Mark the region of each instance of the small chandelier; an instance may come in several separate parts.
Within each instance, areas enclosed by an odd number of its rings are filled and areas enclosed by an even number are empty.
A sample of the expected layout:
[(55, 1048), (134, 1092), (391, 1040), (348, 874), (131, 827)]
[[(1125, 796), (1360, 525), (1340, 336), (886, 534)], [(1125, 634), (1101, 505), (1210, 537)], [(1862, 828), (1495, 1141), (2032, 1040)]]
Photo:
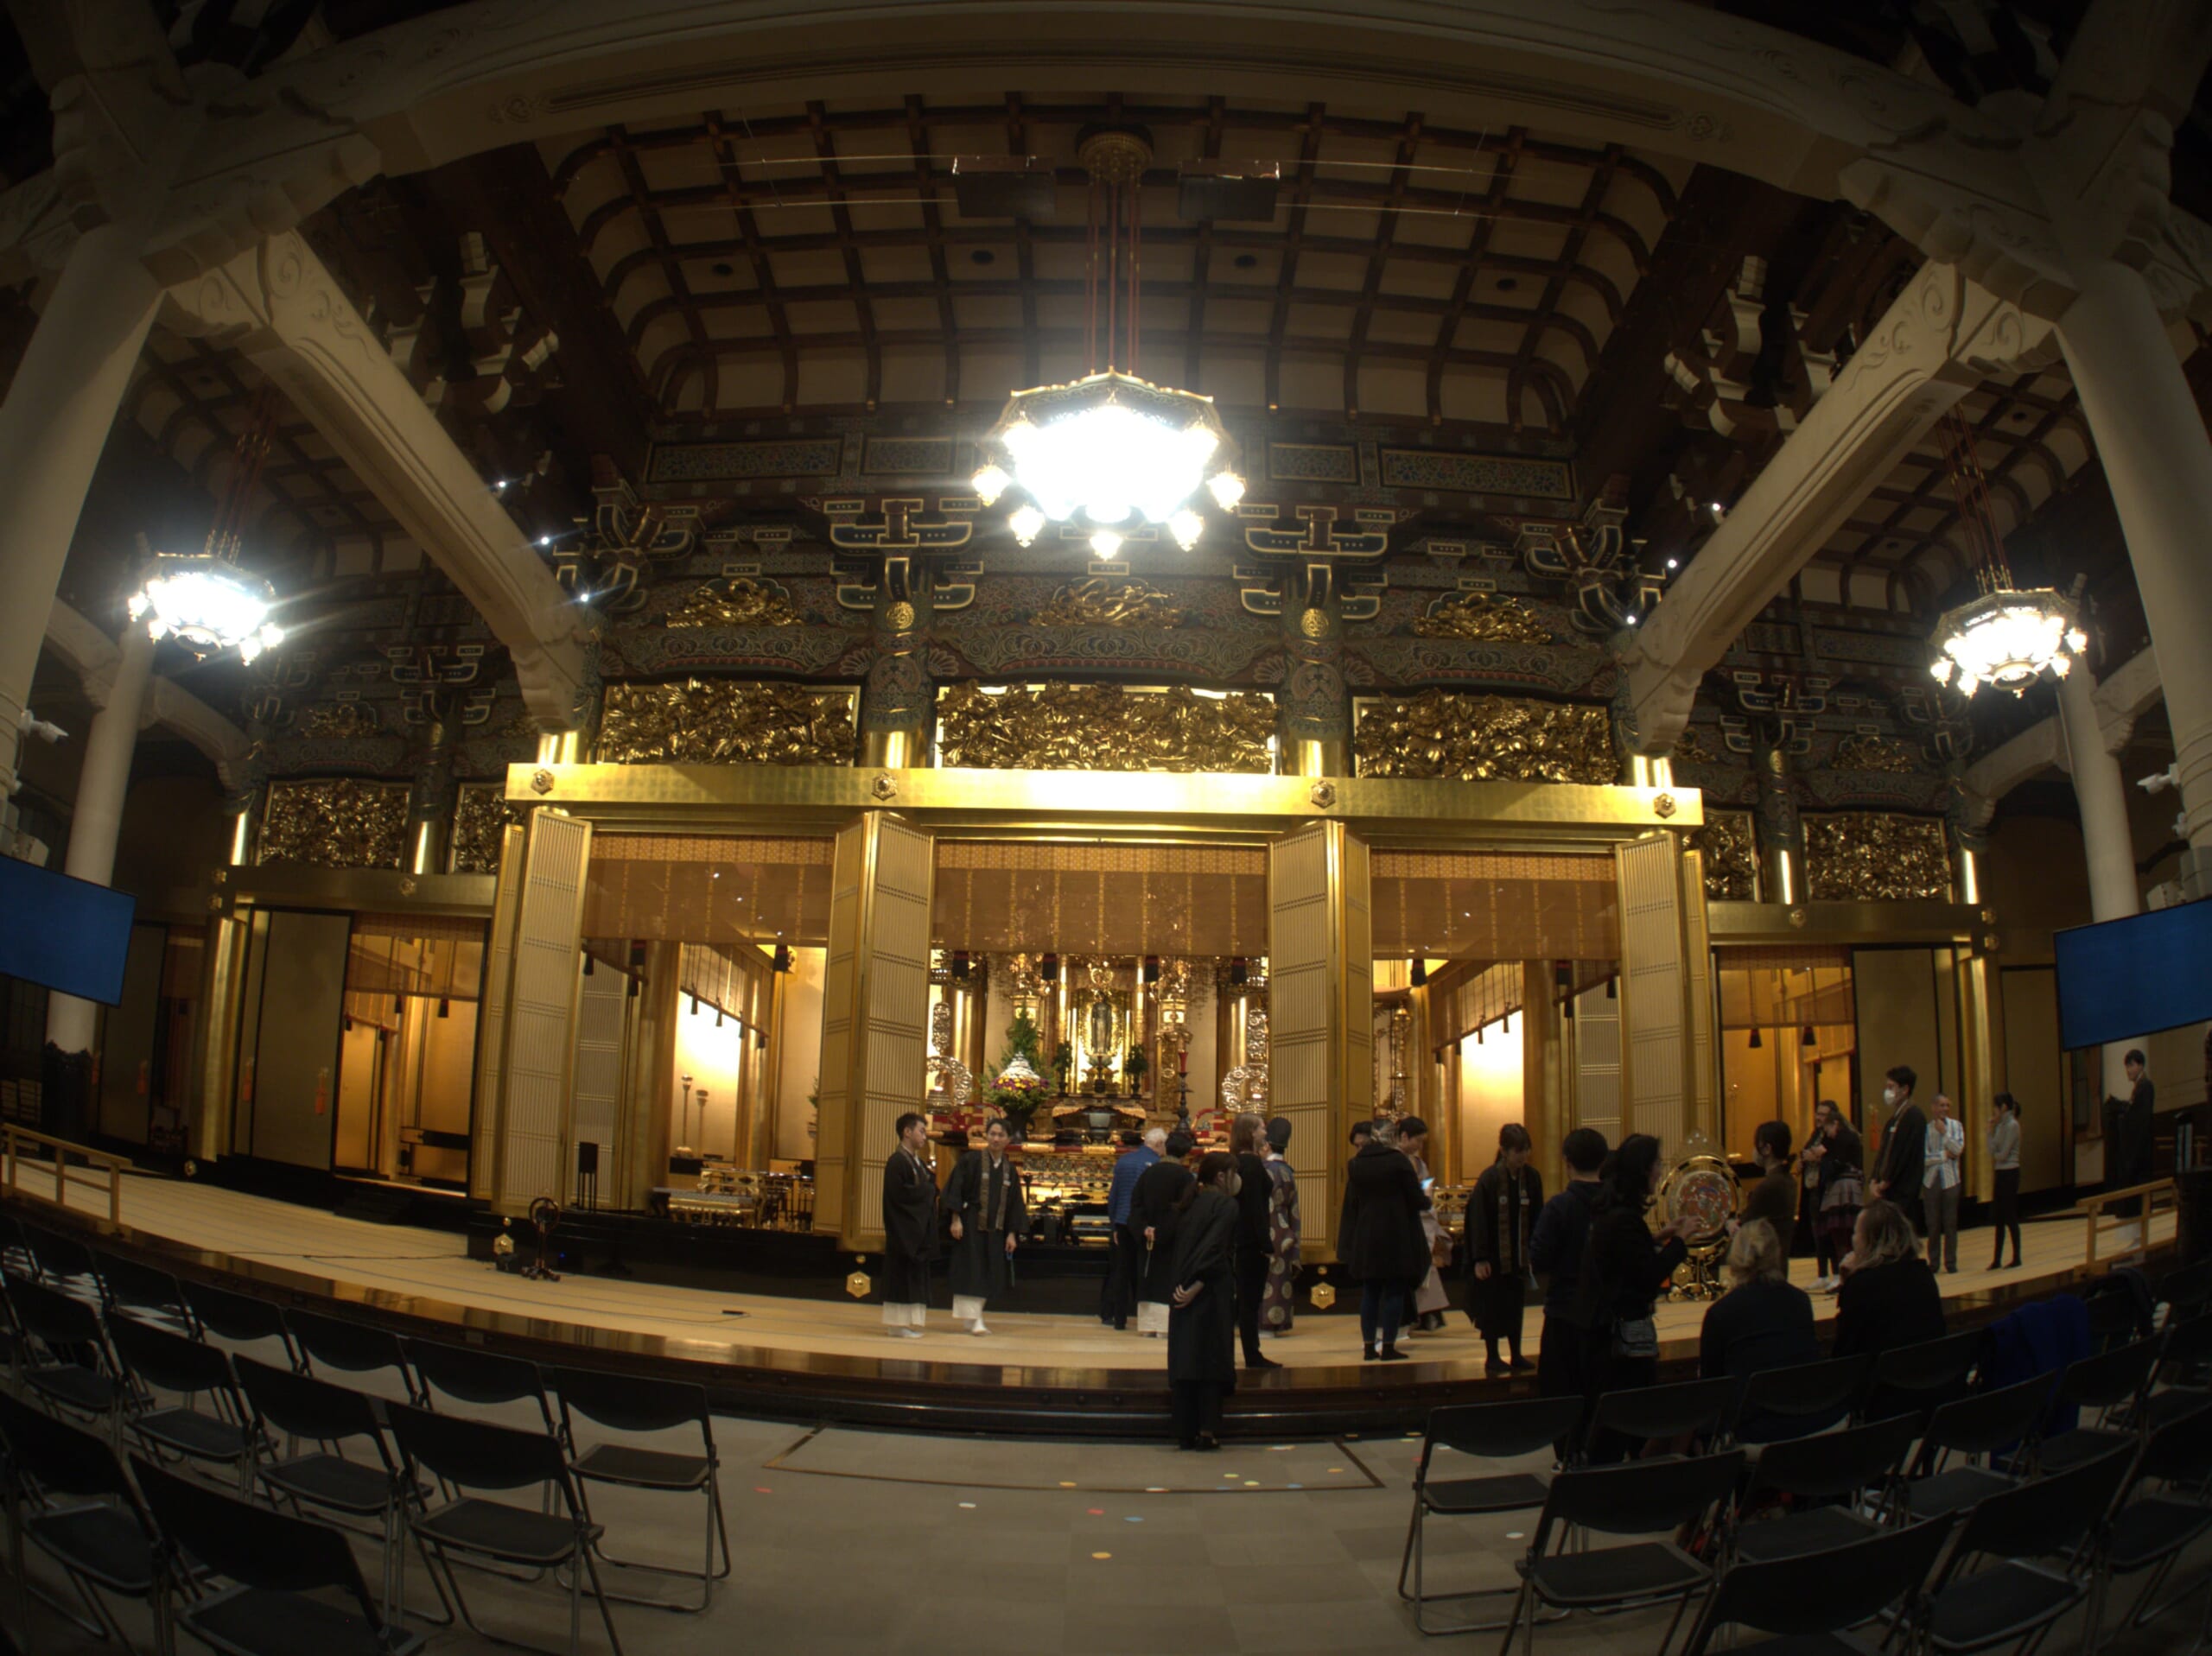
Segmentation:
[(283, 642), (284, 631), (270, 619), (277, 600), (270, 582), (239, 568), (236, 562), (245, 517), (274, 432), (274, 396), (265, 387), (236, 449), (236, 464), (211, 526), (203, 552), (197, 554), (156, 554), (141, 535), (138, 542), (146, 560), (137, 589), (126, 604), (131, 620), (143, 622), (152, 640), (173, 638), (202, 659), (234, 648), (245, 663)]
[[(1195, 504), (1202, 490), (1223, 512), (1235, 510), (1245, 485), (1226, 465), (1227, 436), (1211, 397), (1154, 384), (1116, 367), (1118, 359), (1135, 369), (1139, 346), (1140, 186), (1152, 149), (1141, 133), (1108, 130), (1086, 136), (1077, 149), (1091, 181), (1086, 339), (1090, 371), (1077, 381), (1015, 392), (982, 445), (986, 460), (972, 485), (987, 507), (1012, 487), (1027, 498), (1007, 519), (1019, 544), (1028, 547), (1049, 523), (1088, 523), (1093, 555), (1111, 559), (1142, 524), (1164, 529), (1185, 551), (1196, 547), (1205, 524)], [(1098, 369), (1102, 333), (1108, 366)]]
[(1940, 427), (1946, 462), (1958, 503), (1961, 529), (1973, 551), (1980, 594), (1942, 616), (1936, 635), (1938, 653), (1929, 667), (1933, 677), (1969, 696), (1986, 683), (2020, 695), (2046, 674), (2063, 679), (2087, 644), (2072, 600), (2051, 588), (2016, 589), (1989, 504), (1986, 481), (1974, 452), (1972, 432), (1955, 409), (1945, 416)]

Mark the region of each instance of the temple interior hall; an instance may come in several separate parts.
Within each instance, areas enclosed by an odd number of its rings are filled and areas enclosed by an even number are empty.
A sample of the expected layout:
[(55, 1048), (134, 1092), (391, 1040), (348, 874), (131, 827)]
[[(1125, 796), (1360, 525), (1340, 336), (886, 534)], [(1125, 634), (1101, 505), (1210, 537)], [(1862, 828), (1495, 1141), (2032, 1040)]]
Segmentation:
[(1589, 1654), (1758, 1647), (2183, 1650), (2212, 1609), (2212, 27), (2205, 6), (2106, 0), (1538, 0), (804, 6), (770, 0), (0, 0), (0, 1653), (675, 1651), (1377, 1652), (1477, 1640)]

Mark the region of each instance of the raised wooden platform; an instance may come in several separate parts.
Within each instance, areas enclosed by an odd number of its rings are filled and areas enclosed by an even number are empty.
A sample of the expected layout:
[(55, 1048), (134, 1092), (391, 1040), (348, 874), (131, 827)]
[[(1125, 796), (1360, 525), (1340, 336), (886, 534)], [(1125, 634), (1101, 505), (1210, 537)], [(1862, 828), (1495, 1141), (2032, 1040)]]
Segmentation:
[[(883, 1332), (876, 1304), (717, 1292), (578, 1274), (552, 1284), (526, 1280), (467, 1258), (464, 1238), (452, 1233), (355, 1221), (324, 1211), (188, 1182), (127, 1176), (120, 1195), (121, 1226), (110, 1225), (105, 1193), (73, 1191), (70, 1211), (29, 1201), (16, 1209), (33, 1223), (104, 1234), (91, 1240), (184, 1275), (311, 1307), (335, 1300), (348, 1313), (418, 1337), (475, 1342), (544, 1362), (682, 1376), (705, 1384), (719, 1406), (739, 1413), (949, 1429), (1152, 1435), (1166, 1430), (1165, 1342), (1108, 1329), (1089, 1316), (992, 1315), (988, 1337), (956, 1334), (943, 1312), (923, 1341), (893, 1341)], [(1273, 1433), (1406, 1429), (1439, 1403), (1513, 1394), (1516, 1383), (1484, 1379), (1482, 1343), (1456, 1310), (1446, 1331), (1414, 1338), (1414, 1362), (1361, 1364), (1357, 1320), (1341, 1306), (1331, 1315), (1306, 1315), (1266, 1348), (1285, 1368), (1243, 1380), (1230, 1403), (1231, 1429)], [(2085, 1221), (2075, 1216), (2028, 1225), (2022, 1270), (1986, 1272), (1987, 1231), (1961, 1238), (1962, 1272), (1941, 1278), (1955, 1327), (1974, 1327), (2024, 1301), (2088, 1278)], [(1694, 1363), (1702, 1303), (1662, 1306), (1662, 1364)], [(2152, 1265), (2171, 1263), (2176, 1221), (2165, 1212), (2152, 1219)], [(1529, 1355), (1541, 1339), (1541, 1315), (1530, 1310)], [(1832, 1319), (1834, 1299), (1815, 1296), (1816, 1316)]]

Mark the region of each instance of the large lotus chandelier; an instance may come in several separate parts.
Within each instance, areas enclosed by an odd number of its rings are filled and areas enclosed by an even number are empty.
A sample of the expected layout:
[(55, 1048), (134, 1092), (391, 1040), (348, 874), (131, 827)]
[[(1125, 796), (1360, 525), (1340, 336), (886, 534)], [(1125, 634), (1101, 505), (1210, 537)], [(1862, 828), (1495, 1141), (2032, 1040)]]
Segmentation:
[[(1091, 181), (1086, 335), (1091, 371), (1074, 382), (1016, 391), (981, 447), (984, 461), (972, 485), (987, 507), (1012, 488), (1026, 498), (1007, 519), (1018, 543), (1027, 547), (1051, 524), (1085, 523), (1095, 556), (1112, 559), (1134, 535), (1162, 530), (1186, 551), (1197, 546), (1206, 522), (1196, 505), (1202, 490), (1222, 511), (1232, 511), (1243, 494), (1244, 482), (1229, 467), (1227, 435), (1210, 397), (1154, 384), (1116, 367), (1117, 359), (1135, 369), (1139, 344), (1140, 187), (1151, 146), (1139, 133), (1110, 130), (1090, 135), (1078, 149)], [(1097, 369), (1102, 338), (1108, 366)]]
[(1974, 434), (1955, 409), (1945, 416), (1939, 428), (1947, 466), (1958, 504), (1960, 529), (1972, 553), (1980, 594), (1942, 615), (1935, 637), (1938, 653), (1929, 667), (1934, 678), (1969, 695), (1987, 683), (2019, 695), (2045, 675), (2063, 678), (2087, 643), (2072, 601), (2051, 588), (2020, 590), (2014, 587), (1975, 451)]
[(235, 463), (200, 554), (155, 554), (140, 536), (139, 545), (146, 559), (138, 589), (127, 600), (130, 617), (143, 623), (154, 642), (172, 637), (201, 658), (234, 649), (246, 663), (282, 642), (284, 631), (270, 619), (277, 600), (270, 582), (239, 568), (236, 562), (245, 518), (276, 426), (274, 395), (264, 390), (237, 446)]

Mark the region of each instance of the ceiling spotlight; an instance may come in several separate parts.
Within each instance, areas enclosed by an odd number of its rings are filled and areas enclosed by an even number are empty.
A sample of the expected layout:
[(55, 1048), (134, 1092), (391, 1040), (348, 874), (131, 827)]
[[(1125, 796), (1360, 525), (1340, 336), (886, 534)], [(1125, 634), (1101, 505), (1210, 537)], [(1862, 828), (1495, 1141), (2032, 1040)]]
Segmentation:
[(1678, 568), (1678, 560), (1670, 556), (1666, 562), (1666, 568), (1671, 571)]
[(549, 548), (553, 542), (553, 537), (550, 535), (541, 535), (537, 539), (537, 543), (541, 549)]
[(1631, 626), (1637, 625), (1639, 618), (1636, 613), (1632, 612), (1626, 615), (1624, 625)]
[(509, 486), (509, 480), (504, 478), (495, 480), (493, 485), (494, 492), (505, 492)]

